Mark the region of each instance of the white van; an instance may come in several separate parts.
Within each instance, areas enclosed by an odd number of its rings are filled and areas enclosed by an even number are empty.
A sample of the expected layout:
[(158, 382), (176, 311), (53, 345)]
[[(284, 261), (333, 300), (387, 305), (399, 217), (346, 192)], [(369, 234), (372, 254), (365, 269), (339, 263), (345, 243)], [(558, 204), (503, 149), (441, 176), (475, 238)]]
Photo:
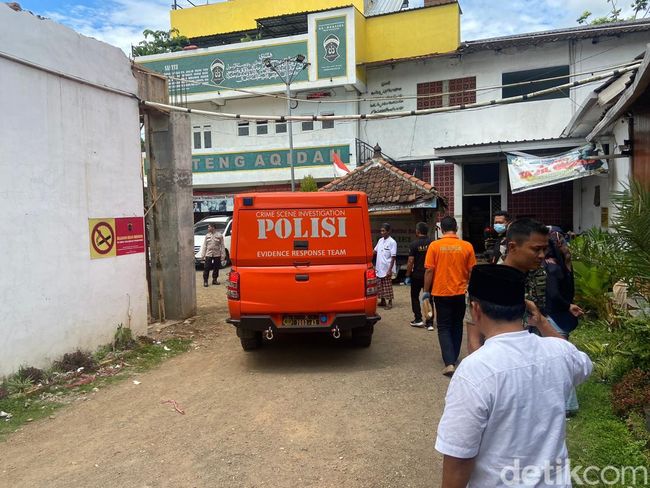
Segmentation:
[(224, 243), (226, 250), (226, 258), (221, 264), (221, 268), (224, 268), (230, 264), (231, 233), (232, 227), (232, 217), (228, 216), (210, 216), (198, 222), (194, 226), (194, 240), (195, 262), (197, 266), (203, 263), (203, 260), (199, 258), (199, 254), (208, 230), (208, 224), (214, 224), (219, 232), (224, 236)]

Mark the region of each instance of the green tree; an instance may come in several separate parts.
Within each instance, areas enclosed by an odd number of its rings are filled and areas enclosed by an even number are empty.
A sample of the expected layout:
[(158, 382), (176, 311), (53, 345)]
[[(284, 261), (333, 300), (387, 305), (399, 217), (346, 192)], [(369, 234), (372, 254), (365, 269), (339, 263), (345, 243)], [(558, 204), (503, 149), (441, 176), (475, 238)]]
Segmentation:
[(147, 29), (143, 31), (144, 40), (139, 42), (138, 45), (132, 47), (132, 53), (133, 57), (173, 52), (180, 51), (189, 44), (189, 39), (181, 35), (177, 29), (172, 29), (168, 31), (153, 30)]
[(605, 16), (597, 17), (590, 20), (589, 18), (592, 16), (592, 12), (585, 10), (581, 16), (577, 19), (577, 23), (582, 24), (597, 25), (628, 20), (635, 20), (638, 18), (645, 18), (650, 9), (649, 0), (634, 0), (630, 7), (634, 13), (631, 17), (625, 18), (621, 16), (622, 9), (618, 5), (618, 0), (607, 0), (607, 3), (610, 4), (611, 8), (610, 12)]
[(303, 192), (314, 192), (318, 191), (318, 187), (316, 182), (315, 180), (311, 175), (307, 175), (301, 180), (300, 185), (300, 191)]

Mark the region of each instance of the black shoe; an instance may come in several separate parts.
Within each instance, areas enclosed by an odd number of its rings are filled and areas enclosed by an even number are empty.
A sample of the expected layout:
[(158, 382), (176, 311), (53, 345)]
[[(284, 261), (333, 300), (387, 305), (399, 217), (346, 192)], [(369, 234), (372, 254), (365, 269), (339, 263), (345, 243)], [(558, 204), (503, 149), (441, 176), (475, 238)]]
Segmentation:
[(410, 324), (412, 327), (423, 328), (426, 326), (422, 320), (414, 320), (410, 322)]
[(218, 285), (220, 284), (218, 280), (216, 279), (212, 281), (213, 286), (214, 285)]
[(204, 287), (208, 287), (209, 285), (207, 280), (205, 280), (203, 285)]
[(379, 306), (384, 307), (386, 306), (386, 302), (385, 299), (381, 299), (378, 305)]

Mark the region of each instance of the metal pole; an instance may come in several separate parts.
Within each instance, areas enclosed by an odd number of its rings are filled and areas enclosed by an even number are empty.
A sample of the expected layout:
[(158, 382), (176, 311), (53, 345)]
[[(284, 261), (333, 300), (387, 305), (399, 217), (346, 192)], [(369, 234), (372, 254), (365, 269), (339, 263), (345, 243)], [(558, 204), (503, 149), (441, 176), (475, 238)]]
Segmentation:
[[(291, 119), (288, 120), (289, 148), (289, 162), (291, 174), (291, 191), (295, 193), (295, 183), (294, 160), (293, 134), (292, 129), (292, 123)], [(285, 60), (286, 68), (286, 92), (288, 115), (291, 116), (292, 112), (291, 103), (290, 78), (289, 67), (290, 63), (288, 59)]]

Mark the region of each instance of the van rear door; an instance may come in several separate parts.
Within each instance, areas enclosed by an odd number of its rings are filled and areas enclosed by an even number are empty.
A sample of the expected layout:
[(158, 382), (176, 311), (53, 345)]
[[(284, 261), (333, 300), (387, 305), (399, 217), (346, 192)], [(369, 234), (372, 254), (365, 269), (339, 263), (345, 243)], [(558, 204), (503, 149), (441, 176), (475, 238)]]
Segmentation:
[[(234, 236), (237, 240), (233, 261), (242, 276), (240, 284), (242, 307), (246, 314), (287, 313), (359, 312), (365, 311), (365, 274), (369, 266), (372, 251), (365, 194), (358, 193), (356, 203), (348, 203), (347, 194), (276, 194), (276, 201), (267, 195), (263, 201), (260, 197), (251, 208), (238, 207)], [(286, 209), (282, 195), (291, 200), (292, 207)]]

